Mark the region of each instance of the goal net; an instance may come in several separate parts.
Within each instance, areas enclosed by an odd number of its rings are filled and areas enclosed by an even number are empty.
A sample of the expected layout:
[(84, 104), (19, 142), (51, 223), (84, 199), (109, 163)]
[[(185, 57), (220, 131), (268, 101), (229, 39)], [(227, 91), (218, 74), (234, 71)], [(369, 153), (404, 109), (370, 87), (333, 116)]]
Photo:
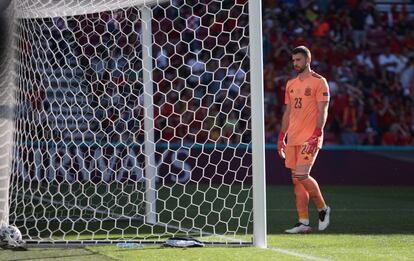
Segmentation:
[[(264, 202), (263, 134), (263, 118), (260, 62), (253, 71), (252, 60), (261, 61), (260, 51), (254, 54), (251, 47), (251, 4), (246, 0), (181, 0), (161, 1), (116, 0), (86, 1), (82, 0), (54, 1), (19, 0), (14, 5), (16, 13), (14, 36), (15, 108), (9, 203), (10, 222), (18, 227), (29, 244), (93, 244), (123, 242), (160, 243), (173, 236), (191, 236), (209, 244), (251, 244), (253, 235), (264, 245), (265, 211), (262, 203), (253, 208), (254, 201)], [(254, 108), (253, 94), (257, 97), (258, 108)], [(254, 76), (258, 86), (253, 93)]]

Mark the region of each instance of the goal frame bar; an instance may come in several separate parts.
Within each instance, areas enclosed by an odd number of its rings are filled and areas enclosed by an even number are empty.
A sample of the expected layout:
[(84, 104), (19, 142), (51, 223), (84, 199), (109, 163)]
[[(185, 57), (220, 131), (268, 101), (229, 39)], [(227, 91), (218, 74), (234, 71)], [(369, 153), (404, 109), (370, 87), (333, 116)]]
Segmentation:
[[(267, 247), (266, 231), (267, 227), (266, 214), (266, 184), (264, 126), (264, 100), (263, 77), (262, 23), (262, 3), (258, 0), (249, 0), (248, 4), (249, 12), (249, 40), (250, 72), (251, 118), (252, 140), (252, 170), (253, 176), (252, 180), (253, 192), (253, 243), (241, 242), (230, 242), (226, 243), (214, 242), (203, 242), (207, 245), (235, 245), (239, 246), (252, 245), (256, 247), (265, 248)], [(151, 23), (145, 21), (150, 21), (150, 11), (146, 5), (139, 9), (142, 13), (143, 23), (143, 49), (144, 85), (146, 96), (144, 100), (145, 113), (146, 117), (146, 125), (150, 130), (154, 123), (151, 92), (152, 83), (152, 78), (150, 73), (152, 70), (152, 58), (151, 49), (147, 46), (151, 44)], [(154, 148), (148, 145), (154, 143), (153, 133), (147, 130), (148, 135), (145, 147), (146, 160), (147, 186), (150, 188), (146, 194), (146, 198), (149, 203), (146, 207), (146, 222), (156, 224), (157, 220), (155, 209), (156, 196), (155, 183), (155, 159), (148, 156), (153, 154)], [(95, 240), (75, 240), (72, 242), (65, 241), (65, 245), (77, 246), (82, 245), (93, 245), (110, 244), (122, 242), (135, 242), (145, 244), (149, 243), (159, 244), (163, 241), (155, 241)], [(58, 246), (63, 244), (63, 242), (57, 241), (47, 241), (41, 242), (33, 240), (26, 242), (31, 246)]]
[(261, 10), (262, 4), (260, 0), (249, 0), (249, 30), (250, 52), (250, 76), (251, 80), (250, 87), (251, 96), (252, 142), (253, 191), (253, 245), (262, 248), (267, 248), (266, 227), (266, 188), (265, 175), (266, 171), (265, 166), (265, 152), (264, 129), (264, 102), (263, 67), (262, 32), (262, 14)]

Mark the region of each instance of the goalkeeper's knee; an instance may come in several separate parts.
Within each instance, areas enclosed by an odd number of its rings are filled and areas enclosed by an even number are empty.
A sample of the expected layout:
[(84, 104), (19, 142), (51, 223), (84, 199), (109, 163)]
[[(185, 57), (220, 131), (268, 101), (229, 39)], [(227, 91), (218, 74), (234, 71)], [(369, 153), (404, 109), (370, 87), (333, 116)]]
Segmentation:
[(309, 179), (309, 175), (308, 173), (304, 173), (296, 172), (294, 176), (292, 177), (295, 179), (299, 181), (302, 181), (307, 179), (308, 177)]
[(300, 165), (302, 166), (297, 166), (296, 170), (293, 173), (292, 171), (293, 177), (293, 178), (298, 179), (296, 180), (301, 181), (307, 179), (309, 177), (310, 171), (312, 166), (310, 165)]

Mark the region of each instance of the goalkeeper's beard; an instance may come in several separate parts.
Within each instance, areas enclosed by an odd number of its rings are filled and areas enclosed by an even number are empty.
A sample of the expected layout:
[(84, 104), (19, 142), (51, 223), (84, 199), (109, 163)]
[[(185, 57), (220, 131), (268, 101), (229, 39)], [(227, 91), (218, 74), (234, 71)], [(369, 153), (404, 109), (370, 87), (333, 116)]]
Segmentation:
[(298, 67), (294, 67), (295, 71), (299, 74), (305, 71), (306, 67), (306, 66), (301, 67), (297, 66)]

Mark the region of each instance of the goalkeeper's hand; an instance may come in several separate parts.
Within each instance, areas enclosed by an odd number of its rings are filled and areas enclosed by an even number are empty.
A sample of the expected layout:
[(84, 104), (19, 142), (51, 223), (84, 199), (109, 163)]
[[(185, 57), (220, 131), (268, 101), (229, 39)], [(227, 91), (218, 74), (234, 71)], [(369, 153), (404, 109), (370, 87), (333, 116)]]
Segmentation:
[(277, 147), (278, 153), (281, 158), (285, 159), (285, 151), (286, 147), (285, 138), (286, 134), (285, 133), (281, 131), (279, 134), (278, 139)]
[(305, 147), (304, 152), (308, 154), (315, 154), (318, 148), (318, 146), (320, 139), (322, 135), (322, 131), (321, 128), (316, 128), (310, 138), (306, 140), (305, 145), (304, 143)]

